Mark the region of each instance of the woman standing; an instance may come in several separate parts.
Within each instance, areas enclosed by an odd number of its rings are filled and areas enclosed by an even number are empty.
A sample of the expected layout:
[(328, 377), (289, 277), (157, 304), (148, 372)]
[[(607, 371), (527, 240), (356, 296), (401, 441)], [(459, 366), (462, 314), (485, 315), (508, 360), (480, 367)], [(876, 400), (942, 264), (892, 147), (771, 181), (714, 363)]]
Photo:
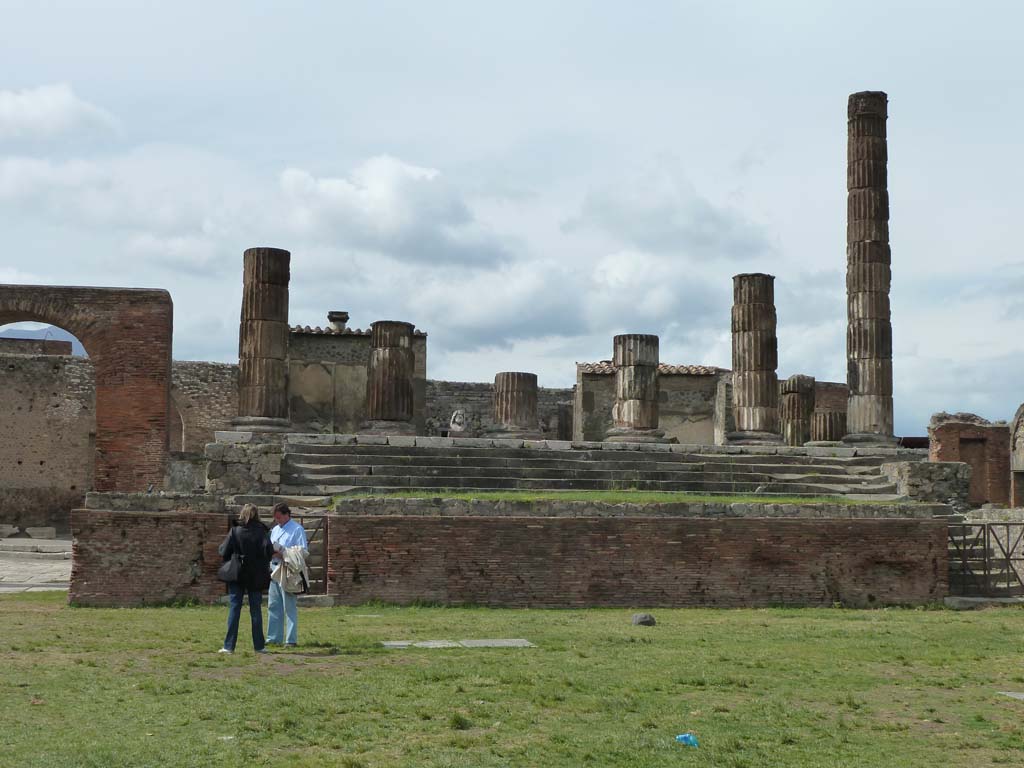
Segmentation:
[(226, 562), (235, 552), (243, 556), (238, 581), (228, 582), (229, 596), (229, 611), (227, 633), (220, 653), (233, 653), (235, 649), (244, 594), (248, 594), (254, 652), (266, 653), (261, 610), (262, 594), (270, 585), (270, 560), (274, 553), (267, 528), (259, 519), (258, 508), (252, 504), (245, 504), (240, 512), (237, 526), (233, 527), (218, 550)]

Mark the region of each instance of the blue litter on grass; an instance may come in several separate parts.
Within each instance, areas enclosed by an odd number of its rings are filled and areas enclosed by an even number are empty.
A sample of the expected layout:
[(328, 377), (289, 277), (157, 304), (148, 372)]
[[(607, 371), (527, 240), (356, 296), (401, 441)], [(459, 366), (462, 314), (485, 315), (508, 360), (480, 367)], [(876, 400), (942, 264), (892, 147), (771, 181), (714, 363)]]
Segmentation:
[(691, 733), (687, 732), (676, 736), (674, 740), (686, 746), (698, 747), (699, 743), (697, 737)]

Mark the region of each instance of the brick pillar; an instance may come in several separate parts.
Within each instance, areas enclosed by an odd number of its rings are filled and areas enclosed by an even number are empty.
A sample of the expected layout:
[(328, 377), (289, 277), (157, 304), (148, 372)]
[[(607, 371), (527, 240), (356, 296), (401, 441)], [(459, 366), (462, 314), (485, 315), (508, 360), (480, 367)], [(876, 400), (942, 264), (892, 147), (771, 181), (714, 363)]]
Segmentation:
[(412, 347), (414, 326), (410, 323), (398, 321), (377, 321), (372, 324), (372, 347), (368, 370), (367, 391), (367, 421), (362, 427), (362, 432), (372, 434), (399, 435), (414, 435), (415, 429), (413, 422), (414, 406), (414, 355)]
[(256, 431), (285, 431), (290, 427), (289, 417), (287, 383), (288, 313), (290, 266), (290, 251), (273, 248), (252, 248), (244, 251), (243, 292), (239, 336), (239, 415), (232, 423), (238, 428)]
[(613, 426), (605, 438), (608, 442), (664, 442), (664, 432), (658, 428), (659, 420), (659, 384), (658, 380), (659, 348), (659, 336), (642, 334), (615, 335), (613, 342), (613, 362), (615, 366), (615, 400), (612, 411)]
[(812, 417), (815, 401), (815, 378), (797, 373), (780, 384), (780, 422), (783, 439), (786, 444), (792, 446), (801, 446), (811, 440)]
[(812, 414), (811, 427), (811, 445), (839, 445), (846, 434), (846, 411), (816, 411)]
[(887, 96), (882, 92), (861, 92), (850, 95), (848, 105), (848, 165), (847, 272), (848, 315), (847, 348), (849, 396), (847, 410), (847, 433), (843, 442), (888, 445), (896, 444), (893, 434), (892, 365), (892, 333), (890, 313), (891, 256), (888, 231), (889, 205), (887, 186), (887, 142), (886, 138)]
[(493, 402), (493, 420), (496, 426), (495, 434), (515, 438), (538, 439), (541, 435), (537, 411), (538, 387), (536, 374), (524, 372), (502, 372), (495, 375)]
[(727, 437), (729, 443), (748, 444), (778, 444), (782, 442), (779, 432), (778, 403), (776, 312), (774, 301), (774, 276), (760, 273), (734, 275), (734, 304), (732, 310), (732, 323), (733, 404), (736, 431), (729, 433)]

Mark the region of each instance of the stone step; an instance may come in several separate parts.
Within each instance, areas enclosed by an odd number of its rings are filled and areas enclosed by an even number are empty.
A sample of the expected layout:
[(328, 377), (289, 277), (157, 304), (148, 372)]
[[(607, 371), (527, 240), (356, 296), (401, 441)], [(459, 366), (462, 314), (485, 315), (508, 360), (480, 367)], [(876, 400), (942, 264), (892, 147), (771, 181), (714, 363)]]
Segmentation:
[[(286, 486), (289, 492), (314, 492), (320, 494), (351, 492), (354, 485), (359, 490), (419, 488), (493, 490), (623, 490), (628, 489), (666, 491), (708, 492), (742, 494), (753, 494), (759, 489), (779, 495), (789, 494), (804, 495), (838, 496), (850, 490), (849, 486), (828, 486), (806, 483), (786, 483), (679, 481), (638, 480), (629, 482), (578, 479), (565, 481), (508, 478), (504, 477), (442, 478), (414, 477), (370, 477), (362, 478), (363, 482), (356, 484), (352, 478), (330, 478), (342, 482), (290, 484)], [(858, 487), (859, 493), (877, 493), (892, 494), (895, 489), (891, 486)]]
[(814, 474), (845, 476), (878, 476), (877, 469), (872, 467), (845, 467), (821, 464), (780, 464), (762, 461), (756, 463), (707, 460), (700, 456), (693, 456), (694, 461), (668, 460), (639, 462), (627, 460), (579, 460), (531, 458), (525, 459), (504, 459), (485, 457), (469, 457), (343, 456), (335, 455), (313, 456), (297, 456), (285, 455), (283, 467), (294, 472), (321, 472), (339, 474), (363, 474), (356, 467), (393, 467), (404, 469), (419, 467), (485, 468), (503, 469), (524, 468), (577, 470), (582, 469), (594, 470), (667, 471), (702, 468), (706, 471), (734, 471), (736, 467), (746, 472)]
[(289, 444), (285, 456), (327, 456), (331, 455), (366, 456), (441, 456), (478, 457), (499, 459), (518, 458), (549, 458), (576, 460), (609, 460), (656, 461), (674, 460), (679, 457), (686, 461), (705, 461), (713, 458), (735, 463), (750, 463), (767, 462), (783, 464), (803, 463), (812, 464), (830, 464), (840, 466), (875, 466), (897, 460), (913, 460), (893, 455), (873, 456), (820, 456), (762, 453), (747, 454), (731, 453), (725, 450), (720, 453), (708, 452), (656, 450), (555, 450), (460, 447), (407, 447), (376, 445), (317, 445)]

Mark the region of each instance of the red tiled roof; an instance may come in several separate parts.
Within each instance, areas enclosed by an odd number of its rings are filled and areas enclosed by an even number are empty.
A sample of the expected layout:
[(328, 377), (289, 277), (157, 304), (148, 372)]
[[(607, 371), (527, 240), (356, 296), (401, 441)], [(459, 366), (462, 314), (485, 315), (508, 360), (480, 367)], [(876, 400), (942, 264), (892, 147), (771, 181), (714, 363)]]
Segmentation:
[[(674, 365), (662, 363), (658, 367), (659, 375), (714, 375), (728, 371), (715, 366), (693, 365)], [(577, 366), (580, 371), (587, 374), (609, 375), (614, 373), (616, 368), (610, 359), (593, 363), (583, 363), (577, 362)]]

